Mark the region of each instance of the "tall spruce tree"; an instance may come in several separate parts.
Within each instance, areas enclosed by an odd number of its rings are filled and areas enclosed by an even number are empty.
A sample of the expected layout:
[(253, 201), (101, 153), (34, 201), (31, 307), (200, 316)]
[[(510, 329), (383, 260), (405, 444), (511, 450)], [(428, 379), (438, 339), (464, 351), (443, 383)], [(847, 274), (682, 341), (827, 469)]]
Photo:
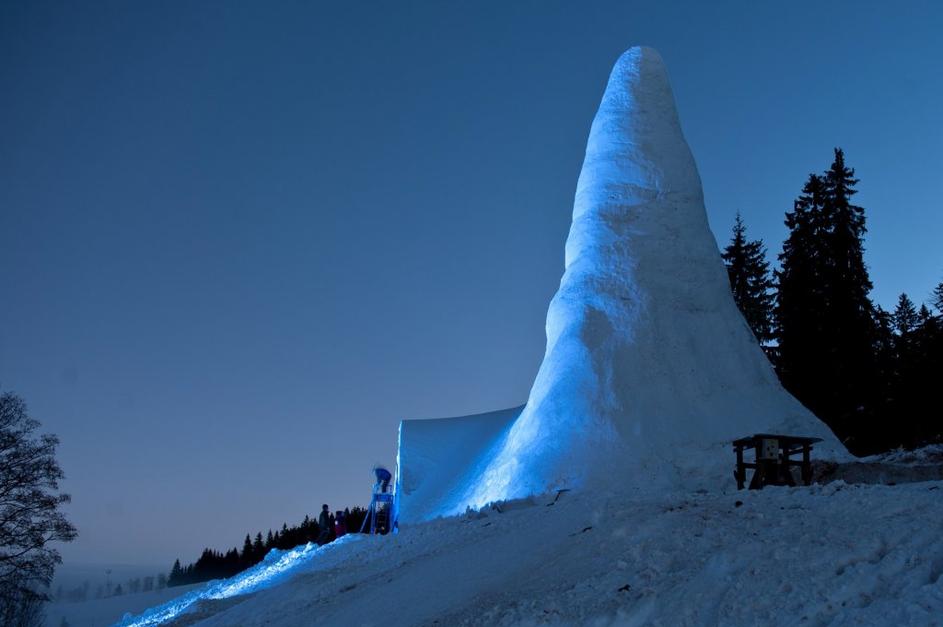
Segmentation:
[(842, 150), (835, 149), (833, 165), (821, 176), (811, 174), (792, 212), (786, 214), (786, 224), (790, 231), (780, 256), (781, 268), (777, 275), (779, 287), (776, 309), (777, 337), (780, 351), (779, 372), (785, 386), (833, 429), (854, 452), (863, 453), (880, 447), (876, 433), (875, 412), (880, 393), (876, 390), (878, 366), (874, 351), (877, 335), (874, 308), (868, 296), (872, 286), (863, 258), (865, 226), (864, 209), (851, 202), (857, 182), (853, 169), (846, 167)]
[(852, 169), (845, 165), (843, 150), (835, 148), (833, 164), (825, 174), (825, 202), (823, 207), (822, 246), (826, 307), (824, 313), (825, 341), (825, 360), (832, 372), (826, 392), (826, 419), (840, 435), (847, 438), (849, 447), (858, 452), (869, 452), (882, 448), (875, 411), (877, 403), (874, 393), (877, 383), (877, 366), (872, 349), (875, 333), (874, 308), (869, 296), (872, 285), (863, 257), (865, 226), (864, 209), (852, 203), (851, 198), (857, 193), (854, 187), (858, 182)]
[(821, 176), (810, 174), (792, 211), (786, 213), (785, 223), (790, 232), (779, 255), (780, 269), (775, 272), (778, 289), (774, 311), (779, 354), (777, 361), (777, 369), (784, 386), (815, 413), (821, 416), (824, 408), (822, 400), (821, 379), (828, 374), (821, 366), (819, 355), (824, 338), (822, 315), (825, 305), (822, 280), (823, 273), (820, 234), (823, 208), (825, 200), (825, 186)]
[(746, 227), (739, 212), (737, 212), (731, 241), (722, 254), (728, 273), (731, 288), (735, 302), (760, 343), (765, 344), (772, 338), (773, 295), (772, 291), (773, 285), (764, 245), (761, 240), (748, 240), (746, 236)]

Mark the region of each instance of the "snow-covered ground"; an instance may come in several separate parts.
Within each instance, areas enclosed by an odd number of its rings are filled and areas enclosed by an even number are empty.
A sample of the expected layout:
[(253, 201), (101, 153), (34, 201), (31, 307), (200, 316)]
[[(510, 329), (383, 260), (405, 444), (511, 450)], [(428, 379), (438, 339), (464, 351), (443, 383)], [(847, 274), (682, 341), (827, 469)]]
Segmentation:
[[(943, 481), (894, 485), (851, 485), (840, 481), (810, 487), (659, 495), (636, 492), (563, 493), (554, 505), (550, 496), (508, 503), (501, 509), (404, 527), (398, 535), (385, 537), (356, 536), (343, 543), (300, 551), (291, 568), (276, 575), (278, 585), (269, 585), (256, 574), (246, 594), (195, 601), (178, 614), (164, 613), (176, 625), (510, 625), (558, 624), (635, 625), (943, 625)], [(205, 587), (207, 591), (244, 585), (239, 578)], [(124, 624), (148, 624), (137, 619)]]

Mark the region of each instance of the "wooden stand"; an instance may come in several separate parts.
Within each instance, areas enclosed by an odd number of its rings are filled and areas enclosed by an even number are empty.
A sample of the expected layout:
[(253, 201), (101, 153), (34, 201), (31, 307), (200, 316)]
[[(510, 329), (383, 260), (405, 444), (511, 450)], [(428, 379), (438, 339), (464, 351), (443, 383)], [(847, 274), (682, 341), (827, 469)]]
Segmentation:
[[(736, 456), (736, 468), (734, 473), (738, 489), (744, 489), (746, 482), (746, 472), (748, 468), (754, 470), (748, 489), (761, 489), (766, 485), (781, 485), (794, 486), (795, 482), (790, 467), (800, 466), (803, 484), (809, 486), (812, 478), (811, 459), (811, 450), (814, 443), (821, 441), (821, 438), (816, 438), (771, 434), (755, 434), (734, 441), (733, 445)], [(755, 459), (752, 463), (744, 460), (744, 448), (753, 448), (755, 452)], [(802, 452), (802, 461), (792, 460), (789, 456)]]

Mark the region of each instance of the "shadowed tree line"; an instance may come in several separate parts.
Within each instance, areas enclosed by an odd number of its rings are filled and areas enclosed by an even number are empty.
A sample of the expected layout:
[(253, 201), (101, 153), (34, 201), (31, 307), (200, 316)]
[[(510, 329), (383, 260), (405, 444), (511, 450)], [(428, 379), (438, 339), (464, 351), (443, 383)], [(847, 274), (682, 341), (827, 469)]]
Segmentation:
[(737, 215), (731, 241), (723, 252), (733, 295), (748, 324), (770, 357), (784, 386), (831, 428), (852, 452), (862, 456), (901, 447), (912, 448), (943, 440), (943, 418), (935, 408), (939, 408), (937, 387), (943, 379), (943, 282), (928, 290), (927, 303), (918, 306), (904, 293), (891, 313), (870, 301), (872, 285), (864, 259), (865, 209), (852, 203), (858, 181), (840, 149), (835, 149), (833, 162), (827, 172), (810, 175), (784, 221), (790, 232), (778, 257), (780, 267), (771, 273), (762, 240), (748, 240), (743, 220)]
[[(259, 532), (252, 538), (251, 534), (246, 535), (241, 551), (235, 547), (224, 552), (206, 548), (195, 562), (182, 566), (179, 559), (175, 561), (167, 579), (167, 585), (171, 587), (230, 577), (261, 562), (272, 549), (286, 550), (311, 542), (334, 541), (334, 529), (328, 527), (326, 539), (322, 534), (318, 521), (307, 516), (299, 525), (291, 527), (284, 523), (281, 529), (274, 532), (270, 529), (265, 537)], [(344, 510), (347, 530), (348, 534), (359, 532), (366, 514), (366, 509), (359, 507)]]

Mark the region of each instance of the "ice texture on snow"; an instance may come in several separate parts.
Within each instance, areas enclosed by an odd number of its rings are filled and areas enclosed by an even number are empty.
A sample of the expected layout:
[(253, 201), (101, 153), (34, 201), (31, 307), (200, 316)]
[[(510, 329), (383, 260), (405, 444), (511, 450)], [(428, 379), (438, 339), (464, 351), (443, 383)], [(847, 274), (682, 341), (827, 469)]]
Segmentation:
[[(600, 481), (662, 489), (700, 481), (707, 485), (731, 481), (729, 441), (756, 432), (779, 432), (824, 438), (818, 454), (841, 457), (845, 451), (829, 429), (784, 390), (732, 298), (725, 268), (707, 220), (701, 185), (695, 162), (682, 134), (665, 66), (656, 50), (636, 47), (624, 52), (615, 65), (592, 126), (575, 197), (572, 226), (566, 243), (565, 272), (547, 315), (545, 356), (523, 411), (504, 436), (493, 457), (472, 463), (485, 468), (461, 498), (432, 504), (403, 501), (404, 511), (440, 512)], [(468, 471), (453, 464), (436, 470), (455, 476)], [(409, 454), (410, 441), (404, 437), (402, 457)]]

